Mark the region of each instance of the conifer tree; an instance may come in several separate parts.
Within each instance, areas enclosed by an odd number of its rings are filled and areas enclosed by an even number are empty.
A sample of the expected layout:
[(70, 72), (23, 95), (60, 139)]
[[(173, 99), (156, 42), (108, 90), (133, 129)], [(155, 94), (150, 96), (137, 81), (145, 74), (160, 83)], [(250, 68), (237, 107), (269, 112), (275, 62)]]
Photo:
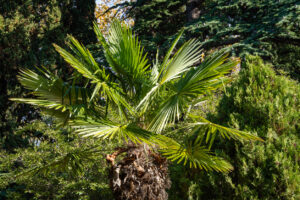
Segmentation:
[(149, 1), (138, 0), (135, 4), (132, 5), (131, 14), (135, 20), (135, 24), (134, 28), (144, 42), (149, 46), (155, 56), (156, 47), (160, 47), (163, 51), (177, 31), (182, 27), (186, 27), (186, 37), (198, 38), (206, 50), (210, 50), (222, 47), (229, 47), (233, 49), (235, 55), (242, 57), (247, 53), (259, 55), (265, 59), (271, 61), (276, 69), (282, 69), (295, 78), (299, 80), (300, 68), (299, 58), (300, 44), (300, 2), (296, 0), (289, 0), (281, 1), (267, 0), (263, 1), (259, 0), (189, 0), (163, 1), (159, 0)]
[(42, 65), (55, 70), (58, 64), (66, 67), (58, 69), (57, 73), (69, 71), (53, 48), (52, 43), (64, 45), (64, 41), (67, 34), (72, 34), (81, 39), (87, 44), (95, 41), (95, 37), (92, 28), (92, 23), (94, 19), (94, 13), (95, 3), (93, 0), (87, 1), (82, 0), (61, 2), (56, 0), (48, 0), (44, 1), (36, 0), (24, 1), (20, 0), (12, 1), (0, 0), (0, 58), (1, 62), (0, 81), (0, 143), (3, 148), (12, 150), (13, 148), (26, 145), (23, 141), (21, 136), (16, 136), (14, 130), (24, 122), (37, 118), (39, 115), (35, 110), (27, 106), (18, 106), (7, 100), (10, 97), (23, 94), (23, 91), (17, 82), (16, 77), (17, 71), (21, 68), (30, 68)]
[[(181, 173), (177, 173), (177, 177), (173, 176), (173, 181), (181, 182), (181, 185), (185, 185), (185, 190), (178, 187), (171, 188), (171, 194), (174, 193), (174, 199), (184, 199), (189, 194), (191, 199), (223, 199), (227, 200), (238, 199), (245, 200), (249, 199), (258, 200), (266, 200), (270, 199), (279, 200), (294, 200), (299, 199), (300, 190), (299, 151), (298, 145), (300, 141), (299, 135), (300, 113), (300, 88), (299, 83), (286, 77), (282, 76), (276, 75), (271, 65), (264, 63), (262, 59), (257, 56), (246, 56), (241, 72), (236, 78), (232, 85), (226, 88), (226, 92), (222, 98), (218, 102), (219, 105), (214, 114), (211, 110), (208, 114), (213, 121), (251, 132), (255, 132), (266, 141), (262, 143), (248, 144), (243, 146), (220, 140), (215, 144), (215, 151), (220, 153), (221, 155), (226, 154), (228, 159), (235, 164), (235, 170), (228, 174), (223, 174), (211, 173), (205, 174), (195, 171), (189, 173), (189, 170), (174, 168), (174, 170), (181, 171)], [(184, 175), (178, 174), (184, 174), (191, 179), (187, 180)]]

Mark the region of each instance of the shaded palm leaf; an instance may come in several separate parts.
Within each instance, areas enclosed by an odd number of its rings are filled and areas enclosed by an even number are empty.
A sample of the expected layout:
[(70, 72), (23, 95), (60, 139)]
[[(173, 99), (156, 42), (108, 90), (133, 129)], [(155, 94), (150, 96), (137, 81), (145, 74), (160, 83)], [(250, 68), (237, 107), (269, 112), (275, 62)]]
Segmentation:
[(77, 176), (83, 173), (84, 169), (84, 163), (87, 161), (95, 160), (96, 156), (98, 157), (102, 150), (100, 150), (98, 146), (87, 149), (77, 149), (70, 152), (57, 158), (50, 162), (46, 164), (42, 164), (37, 166), (35, 166), (16, 175), (16, 178), (31, 175), (31, 176), (37, 174), (44, 174), (62, 172), (66, 172), (71, 174), (72, 175)]

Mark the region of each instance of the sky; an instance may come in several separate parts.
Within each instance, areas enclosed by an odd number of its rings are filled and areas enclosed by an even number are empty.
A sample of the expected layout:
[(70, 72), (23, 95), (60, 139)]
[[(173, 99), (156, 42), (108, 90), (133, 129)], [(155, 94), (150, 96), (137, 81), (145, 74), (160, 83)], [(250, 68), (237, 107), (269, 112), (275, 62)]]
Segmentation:
[[(115, 1), (116, 0), (113, 0), (107, 5), (112, 6)], [(102, 2), (102, 0), (96, 0), (96, 4), (98, 4)]]

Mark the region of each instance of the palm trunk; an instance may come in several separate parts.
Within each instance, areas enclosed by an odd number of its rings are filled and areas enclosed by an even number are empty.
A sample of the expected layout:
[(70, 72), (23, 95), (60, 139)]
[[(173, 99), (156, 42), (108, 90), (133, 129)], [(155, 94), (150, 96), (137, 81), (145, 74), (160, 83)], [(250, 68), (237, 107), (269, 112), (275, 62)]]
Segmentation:
[[(168, 175), (168, 167), (166, 159), (162, 158), (159, 154), (152, 152), (146, 144), (142, 144), (138, 146), (132, 145), (128, 145), (127, 148), (121, 148), (111, 155), (107, 155), (107, 160), (111, 163), (110, 176), (110, 186), (114, 194), (116, 200), (168, 200), (168, 195), (165, 189), (169, 189), (171, 185), (171, 182)], [(127, 152), (125, 156), (119, 163), (114, 163), (114, 158), (123, 152)]]

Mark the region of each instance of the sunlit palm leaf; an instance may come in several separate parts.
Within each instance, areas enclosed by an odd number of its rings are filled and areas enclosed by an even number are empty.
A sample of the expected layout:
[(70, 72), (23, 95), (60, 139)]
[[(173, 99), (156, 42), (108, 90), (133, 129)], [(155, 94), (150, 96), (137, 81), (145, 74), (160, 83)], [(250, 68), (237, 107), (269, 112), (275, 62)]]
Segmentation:
[(71, 43), (70, 47), (77, 56), (74, 56), (62, 48), (56, 45), (55, 46), (56, 49), (65, 60), (83, 76), (89, 79), (93, 83), (95, 84), (94, 90), (91, 97), (91, 101), (95, 96), (105, 96), (107, 97), (118, 106), (121, 113), (120, 113), (124, 118), (125, 114), (124, 108), (126, 108), (130, 113), (134, 115), (135, 113), (134, 109), (130, 105), (121, 94), (122, 92), (121, 88), (116, 84), (110, 81), (109, 80), (109, 76), (105, 74), (105, 70), (100, 68), (88, 50), (81, 45), (77, 40), (70, 36)]
[(184, 31), (184, 29), (182, 29), (177, 36), (173, 42), (166, 55), (165, 56), (163, 61), (160, 67), (160, 72), (158, 77), (164, 75), (161, 73), (164, 73), (167, 65), (169, 61), (169, 59), (174, 50), (176, 46)]
[(216, 53), (198, 66), (189, 70), (186, 75), (182, 77), (179, 81), (175, 83), (175, 86), (177, 94), (195, 97), (200, 94), (205, 94), (208, 92), (215, 90), (221, 86), (229, 81), (230, 78), (223, 75), (229, 73), (239, 62), (234, 61), (229, 61), (224, 63), (227, 59), (228, 53), (222, 51)]
[(261, 138), (252, 134), (242, 131), (226, 127), (213, 123), (204, 118), (200, 116), (190, 116), (200, 122), (192, 123), (189, 124), (183, 128), (188, 129), (192, 129), (192, 132), (199, 135), (202, 135), (203, 138), (205, 138), (206, 143), (209, 144), (209, 148), (211, 148), (213, 142), (217, 134), (218, 134), (225, 139), (229, 139), (240, 140), (240, 141), (244, 140), (263, 141)]
[[(77, 40), (70, 38), (72, 39), (70, 40), (74, 42), (74, 45), (69, 45), (71, 46), (73, 51), (77, 52), (80, 52), (80, 54), (78, 53), (77, 56), (74, 56), (70, 53), (64, 49), (54, 44), (55, 48), (64, 59), (67, 62), (75, 69), (86, 78), (90, 79), (90, 81), (95, 82), (103, 81), (107, 79), (107, 77), (104, 70), (99, 68), (97, 64), (94, 60), (89, 51), (81, 46), (78, 41), (75, 41)], [(90, 62), (85, 61), (90, 59)], [(78, 49), (77, 51), (74, 49)]]
[(169, 81), (180, 77), (181, 74), (186, 71), (197, 62), (199, 61), (201, 57), (200, 44), (198, 41), (194, 40), (190, 40), (181, 46), (180, 48), (170, 60), (168, 60), (165, 68), (162, 68), (163, 71), (159, 74), (161, 74), (159, 81), (160, 85), (161, 85)]
[[(191, 105), (196, 102), (192, 100), (211, 91), (215, 90), (231, 79), (223, 76), (227, 73), (238, 63), (231, 61), (224, 63), (227, 59), (228, 53), (221, 51), (208, 58), (205, 62), (200, 64), (200, 66), (192, 68), (175, 83), (171, 89), (174, 90), (174, 94), (169, 97), (166, 101), (162, 103), (158, 111), (152, 121), (150, 125), (150, 130), (159, 133), (170, 123), (173, 123), (180, 118), (184, 111), (184, 106)], [(150, 99), (149, 97), (144, 99)]]
[(179, 119), (181, 113), (183, 108), (182, 107), (182, 103), (180, 97), (179, 97), (175, 95), (171, 97), (162, 105), (162, 106), (157, 113), (153, 119), (149, 126), (149, 129), (154, 132), (159, 133), (166, 127), (168, 123), (172, 123), (177, 119)]
[[(49, 111), (55, 111), (56, 114), (61, 113), (68, 111), (69, 116), (74, 114), (79, 113), (82, 108), (90, 112), (94, 109), (93, 104), (87, 104), (90, 100), (91, 92), (86, 88), (80, 87), (75, 85), (71, 85), (62, 81), (62, 80), (51, 73), (47, 71), (39, 70), (42, 74), (39, 74), (27, 69), (23, 69), (25, 70), (21, 70), (20, 75), (17, 76), (20, 82), (24, 87), (33, 91), (32, 93), (38, 97), (38, 99), (18, 98), (11, 98), (11, 100), (15, 101), (45, 108)], [(66, 116), (63, 114), (59, 116)]]
[[(121, 81), (125, 81), (129, 84), (130, 88), (133, 92), (140, 92), (142, 85), (147, 77), (147, 69), (149, 66), (148, 61), (142, 47), (136, 36), (135, 37), (131, 30), (124, 28), (122, 28), (120, 22), (114, 21), (111, 26), (108, 36), (107, 41), (104, 38), (98, 26), (94, 26), (95, 32), (98, 38), (104, 49), (106, 58), (108, 62), (112, 68), (117, 74)], [(122, 88), (126, 90), (128, 88)]]
[(75, 129), (78, 134), (84, 137), (96, 137), (106, 139), (117, 139), (120, 141), (131, 141), (137, 143), (145, 142), (151, 145), (157, 140), (156, 135), (152, 133), (141, 128), (133, 123), (123, 124), (113, 123), (115, 122), (101, 120), (101, 121), (88, 118), (84, 118), (80, 119), (76, 119), (71, 121), (71, 126)]
[[(153, 86), (138, 104), (137, 109), (143, 111), (148, 107), (151, 100), (159, 90), (161, 86), (170, 81), (180, 77), (183, 73), (189, 70), (195, 63), (199, 61), (201, 57), (200, 44), (197, 40), (191, 40), (183, 44), (175, 54), (171, 58), (171, 55), (183, 32), (183, 29), (178, 35), (171, 47), (168, 51), (161, 65), (158, 68), (158, 62), (153, 69), (151, 80)], [(159, 74), (158, 72), (159, 69)]]
[(206, 147), (201, 145), (201, 140), (200, 142), (197, 138), (196, 140), (189, 140), (187, 141), (182, 145), (173, 140), (166, 140), (168, 145), (167, 144), (167, 148), (163, 149), (160, 150), (164, 156), (165, 156), (170, 160), (174, 162), (181, 163), (183, 163), (183, 165), (187, 165), (192, 168), (198, 168), (208, 170), (213, 170), (221, 172), (227, 172), (232, 170), (233, 168), (230, 163), (219, 157), (213, 155)]

